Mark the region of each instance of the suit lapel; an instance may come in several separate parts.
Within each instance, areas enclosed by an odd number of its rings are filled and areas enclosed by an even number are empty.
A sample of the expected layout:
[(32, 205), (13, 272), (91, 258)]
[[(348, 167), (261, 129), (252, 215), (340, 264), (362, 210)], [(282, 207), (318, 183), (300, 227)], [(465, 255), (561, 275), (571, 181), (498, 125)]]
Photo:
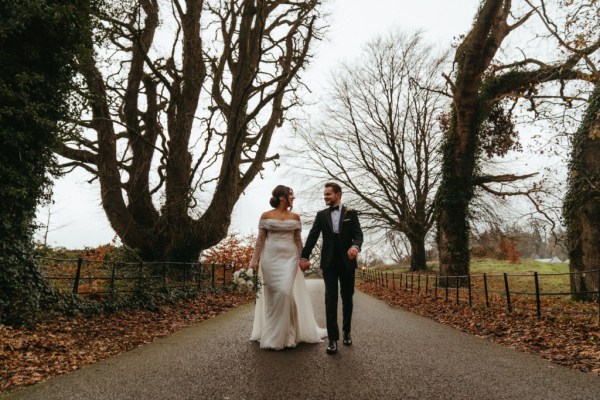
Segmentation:
[(332, 219), (331, 216), (331, 209), (327, 209), (326, 211), (325, 209), (325, 214), (328, 226), (329, 226), (331, 232), (333, 233)]

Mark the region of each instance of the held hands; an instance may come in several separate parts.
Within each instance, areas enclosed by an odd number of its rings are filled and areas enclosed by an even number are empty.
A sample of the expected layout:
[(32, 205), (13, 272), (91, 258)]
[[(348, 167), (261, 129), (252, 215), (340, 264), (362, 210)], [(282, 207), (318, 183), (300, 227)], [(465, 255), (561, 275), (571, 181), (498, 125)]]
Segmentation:
[(303, 259), (302, 258), (299, 262), (299, 266), (302, 271), (305, 271), (310, 268), (311, 264), (309, 260)]
[(354, 246), (350, 248), (347, 253), (348, 257), (350, 260), (354, 260), (358, 255), (359, 252), (358, 249)]

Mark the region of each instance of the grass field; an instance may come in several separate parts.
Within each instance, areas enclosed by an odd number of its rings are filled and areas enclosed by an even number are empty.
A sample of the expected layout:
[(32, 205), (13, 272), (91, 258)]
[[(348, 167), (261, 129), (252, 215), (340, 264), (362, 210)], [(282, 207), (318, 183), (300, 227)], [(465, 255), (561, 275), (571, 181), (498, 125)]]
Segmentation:
[[(540, 262), (530, 259), (524, 259), (520, 264), (514, 264), (504, 261), (484, 259), (482, 260), (475, 260), (472, 264), (471, 274), (476, 275), (483, 275), (483, 273), (494, 275), (505, 273), (509, 275), (529, 275), (527, 276), (509, 276), (509, 282), (519, 291), (535, 292), (535, 282), (532, 275), (537, 271), (540, 292), (545, 293), (561, 293), (570, 292), (569, 268), (567, 263), (548, 263)], [(503, 276), (501, 279), (503, 285)]]
[[(536, 304), (536, 289), (534, 273), (538, 272), (538, 284), (540, 296), (540, 306), (545, 309), (581, 312), (598, 312), (598, 305), (594, 303), (585, 303), (571, 301), (568, 263), (548, 263), (540, 262), (530, 259), (523, 259), (519, 264), (513, 264), (505, 261), (486, 259), (476, 259), (471, 261), (471, 300), (474, 305), (486, 304), (486, 292), (485, 288), (487, 283), (487, 302), (492, 305), (507, 306), (506, 284), (503, 273), (507, 273), (510, 300), (512, 307), (535, 308)], [(433, 276), (439, 273), (437, 263), (428, 263), (427, 273), (415, 274), (409, 272), (407, 266), (392, 265), (380, 266), (374, 268), (382, 272), (381, 277), (382, 284), (386, 284), (390, 288), (416, 291), (420, 293), (426, 291), (430, 294), (435, 290), (435, 280)], [(469, 297), (467, 288), (456, 289), (457, 285), (455, 279), (449, 278), (447, 285), (443, 282), (438, 282), (438, 296), (455, 300), (457, 291), (460, 302), (467, 302)], [(447, 292), (444, 286), (450, 286)], [(384, 279), (387, 271), (387, 280)]]

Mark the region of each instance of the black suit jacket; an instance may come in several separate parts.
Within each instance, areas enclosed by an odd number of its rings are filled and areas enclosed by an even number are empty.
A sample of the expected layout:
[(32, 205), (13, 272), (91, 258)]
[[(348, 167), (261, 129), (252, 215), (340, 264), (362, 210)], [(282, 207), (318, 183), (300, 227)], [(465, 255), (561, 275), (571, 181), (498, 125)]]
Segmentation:
[[(308, 236), (304, 247), (301, 254), (302, 258), (309, 259), (312, 251), (317, 242), (320, 235), (322, 232), (323, 241), (320, 264), (320, 268), (327, 268), (332, 265), (333, 257), (335, 258), (333, 242), (334, 238), (331, 215), (331, 210), (328, 208), (318, 212)], [(350, 260), (347, 255), (348, 249), (354, 245), (361, 249), (363, 241), (363, 235), (358, 216), (356, 211), (352, 210), (348, 211), (346, 207), (342, 206), (338, 231), (339, 235), (338, 237), (344, 265), (348, 268), (357, 268), (357, 259)]]

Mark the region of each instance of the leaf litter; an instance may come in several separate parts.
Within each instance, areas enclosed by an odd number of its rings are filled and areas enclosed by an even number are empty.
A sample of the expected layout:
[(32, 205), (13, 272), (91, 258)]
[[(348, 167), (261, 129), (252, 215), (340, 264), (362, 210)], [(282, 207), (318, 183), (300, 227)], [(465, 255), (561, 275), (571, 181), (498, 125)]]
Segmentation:
[(70, 372), (120, 353), (127, 351), (218, 315), (238, 306), (252, 301), (253, 294), (245, 295), (238, 292), (223, 292), (221, 293), (206, 293), (194, 300), (179, 301), (175, 304), (161, 307), (159, 311), (131, 310), (93, 317), (56, 317), (42, 321), (33, 329), (8, 327), (0, 324), (0, 393), (40, 382), (54, 376)]
[[(401, 308), (416, 314), (432, 319), (473, 335), (520, 351), (535, 354), (554, 363), (600, 375), (600, 327), (597, 316), (545, 315), (538, 319), (535, 314), (519, 311), (508, 313), (506, 309), (496, 308), (487, 308), (481, 304), (470, 308), (466, 303), (457, 304), (440, 298), (436, 299), (432, 296), (401, 290), (394, 291), (370, 282), (363, 282), (358, 285), (361, 291), (384, 301), (393, 307)], [(561, 303), (557, 302), (554, 307), (559, 307)]]

